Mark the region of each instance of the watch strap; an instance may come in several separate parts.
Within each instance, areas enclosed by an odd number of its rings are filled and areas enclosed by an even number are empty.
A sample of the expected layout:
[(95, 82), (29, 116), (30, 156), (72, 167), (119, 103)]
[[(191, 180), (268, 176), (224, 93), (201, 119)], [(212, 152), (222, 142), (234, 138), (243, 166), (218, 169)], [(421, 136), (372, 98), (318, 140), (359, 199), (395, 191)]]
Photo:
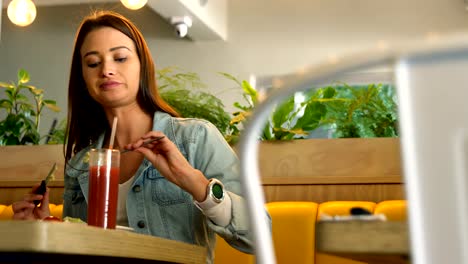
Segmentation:
[(194, 201), (195, 206), (200, 209), (203, 214), (216, 225), (225, 227), (231, 222), (232, 214), (232, 200), (229, 194), (226, 193), (223, 201), (219, 203), (215, 202), (211, 199), (205, 199), (205, 201), (201, 202)]
[(224, 200), (225, 194), (224, 187), (222, 183), (218, 180), (214, 178), (210, 179), (206, 192), (207, 194), (205, 200), (201, 202), (199, 202), (195, 200), (194, 202), (197, 207), (203, 211), (213, 207), (219, 204)]

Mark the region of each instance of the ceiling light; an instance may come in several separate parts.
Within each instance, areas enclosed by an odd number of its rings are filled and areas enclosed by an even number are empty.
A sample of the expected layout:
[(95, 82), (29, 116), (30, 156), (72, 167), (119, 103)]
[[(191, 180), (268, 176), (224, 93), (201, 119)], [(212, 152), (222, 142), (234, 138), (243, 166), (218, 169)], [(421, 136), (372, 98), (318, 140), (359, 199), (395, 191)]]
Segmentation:
[(132, 10), (136, 10), (142, 8), (147, 2), (147, 0), (121, 0), (122, 4), (127, 8)]
[(19, 26), (27, 26), (31, 24), (34, 20), (36, 16), (36, 8), (34, 4), (31, 0), (12, 0), (9, 4), (7, 10), (7, 14), (12, 23), (13, 23)]

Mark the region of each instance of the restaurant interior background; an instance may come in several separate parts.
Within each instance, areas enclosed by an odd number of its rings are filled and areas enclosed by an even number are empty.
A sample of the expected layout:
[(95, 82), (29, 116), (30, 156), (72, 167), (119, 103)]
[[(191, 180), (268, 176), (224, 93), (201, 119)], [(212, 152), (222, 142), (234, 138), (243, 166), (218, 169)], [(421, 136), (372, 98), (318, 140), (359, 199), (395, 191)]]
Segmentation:
[[(272, 84), (276, 78), (291, 77), (304, 71), (305, 67), (322, 63), (339, 63), (342, 56), (364, 52), (373, 49), (385, 50), (408, 41), (422, 41), (435, 42), (443, 40), (445, 36), (468, 31), (468, 14), (466, 1), (460, 0), (298, 0), (292, 1), (270, 0), (217, 0), (223, 14), (220, 19), (225, 35), (211, 39), (204, 39), (197, 36), (181, 39), (175, 35), (173, 25), (153, 8), (159, 2), (179, 3), (186, 0), (147, 0), (152, 4), (135, 11), (127, 9), (117, 0), (36, 0), (37, 17), (31, 25), (24, 27), (14, 26), (8, 18), (6, 8), (11, 0), (0, 0), (2, 7), (0, 29), (0, 82), (15, 81), (18, 69), (23, 68), (29, 72), (32, 84), (45, 90), (46, 98), (56, 100), (62, 111), (58, 113), (45, 110), (40, 129), (42, 136), (47, 132), (54, 118), (61, 120), (66, 116), (69, 67), (75, 32), (80, 20), (91, 11), (97, 9), (110, 9), (120, 12), (135, 22), (143, 32), (158, 68), (176, 66), (188, 72), (196, 72), (210, 91), (222, 100), (228, 112), (235, 111), (234, 102), (243, 101), (242, 90), (230, 80), (221, 76), (219, 72), (229, 73), (240, 80), (247, 80), (259, 86)], [(404, 199), (398, 138), (379, 138), (372, 143), (361, 141), (336, 141), (289, 142), (282, 145), (264, 144), (261, 150), (273, 156), (260, 156), (259, 161), (266, 201), (305, 200), (320, 203), (336, 200), (361, 200), (375, 202)], [(392, 68), (384, 66), (350, 74), (341, 80), (351, 84), (390, 83), (394, 82)], [(57, 183), (54, 202), (59, 204), (62, 199), (58, 190), (63, 189), (63, 182)], [(36, 169), (33, 179), (23, 182), (21, 188), (28, 188), (40, 175)], [(24, 192), (20, 190), (11, 190), (10, 194), (20, 195)], [(210, 5), (211, 1), (192, 1), (197, 3)], [(17, 198), (8, 198), (7, 205)], [(58, 147), (55, 155), (62, 155)]]
[[(127, 9), (117, 0), (104, 1), (90, 0), (58, 1), (36, 0), (37, 16), (34, 22), (26, 27), (19, 27), (12, 24), (7, 15), (6, 8), (10, 0), (3, 0), (0, 40), (0, 81), (15, 81), (18, 68), (23, 68), (30, 73), (32, 84), (45, 90), (46, 97), (56, 100), (61, 109), (66, 108), (69, 67), (74, 35), (80, 19), (94, 9), (108, 8), (121, 12), (137, 23), (146, 38), (158, 68), (173, 66), (197, 73), (210, 91), (223, 100), (227, 110), (234, 110), (233, 103), (242, 100), (242, 91), (229, 80), (220, 76), (217, 72), (226, 72), (242, 80), (250, 80), (253, 75), (259, 80), (267, 80), (271, 77), (293, 73), (308, 65), (312, 65), (376, 47), (385, 48), (404, 41), (424, 39), (435, 41), (445, 35), (466, 30), (468, 26), (468, 13), (464, 0), (396, 0), (392, 1), (346, 0), (298, 0), (292, 1), (270, 0), (250, 0), (224, 1), (226, 39), (202, 40), (180, 39), (175, 35), (173, 25), (147, 5), (141, 9), (134, 11)], [(63, 119), (67, 113), (63, 110), (58, 114), (45, 110), (40, 129), (43, 135), (49, 128), (54, 118)], [(158, 0), (148, 0), (154, 6)], [(376, 69), (378, 73), (387, 69)], [(209, 4), (207, 0), (199, 3)]]

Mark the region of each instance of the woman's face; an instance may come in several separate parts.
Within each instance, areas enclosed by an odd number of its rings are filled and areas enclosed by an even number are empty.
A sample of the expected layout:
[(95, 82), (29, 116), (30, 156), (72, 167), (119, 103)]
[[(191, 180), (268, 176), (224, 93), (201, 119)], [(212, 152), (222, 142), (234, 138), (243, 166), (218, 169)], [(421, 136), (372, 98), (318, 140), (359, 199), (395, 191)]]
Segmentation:
[(85, 38), (80, 50), (81, 56), (83, 77), (90, 95), (98, 102), (106, 108), (112, 108), (136, 104), (136, 97), (139, 89), (140, 63), (136, 50), (134, 42), (122, 32), (110, 27), (105, 27), (90, 32)]

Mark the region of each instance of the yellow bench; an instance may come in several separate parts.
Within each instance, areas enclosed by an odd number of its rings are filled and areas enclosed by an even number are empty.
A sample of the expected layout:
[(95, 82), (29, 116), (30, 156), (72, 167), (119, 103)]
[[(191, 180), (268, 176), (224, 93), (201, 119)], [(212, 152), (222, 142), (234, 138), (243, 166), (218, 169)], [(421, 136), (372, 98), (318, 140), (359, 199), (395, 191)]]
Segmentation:
[[(314, 264), (336, 263), (345, 264), (354, 264), (363, 263), (355, 261), (315, 252), (315, 225), (317, 220), (319, 220), (322, 214), (326, 214), (330, 216), (343, 215), (349, 215), (352, 207), (361, 207), (374, 214), (384, 214), (389, 221), (405, 221), (407, 216), (407, 205), (405, 200), (392, 200), (377, 203), (366, 201), (331, 201), (318, 204), (318, 203), (303, 201), (293, 201), (271, 202), (265, 205), (272, 218), (272, 234), (276, 257), (278, 264), (287, 263), (292, 263), (299, 264), (303, 263)], [(224, 240), (218, 237), (215, 252), (215, 264), (251, 264), (255, 263), (255, 257), (238, 251), (229, 246)], [(0, 205), (0, 220), (11, 219), (13, 215), (11, 205)], [(62, 219), (63, 204), (50, 204), (51, 215)]]
[[(8, 220), (12, 219), (13, 214), (12, 205), (4, 205), (0, 204), (0, 220)], [(62, 216), (63, 204), (57, 204), (59, 205), (53, 204), (49, 204), (49, 207), (51, 214), (52, 215), (60, 219), (62, 219)]]
[[(322, 214), (326, 214), (330, 216), (345, 215), (350, 215), (350, 208), (357, 207), (365, 209), (371, 213), (376, 214), (384, 214), (389, 221), (406, 221), (406, 200), (390, 200), (377, 203), (366, 201), (332, 201), (320, 203), (297, 201), (272, 202), (265, 205), (272, 218), (272, 236), (276, 255), (277, 263), (307, 263), (311, 264), (315, 263), (320, 264), (332, 263), (349, 264), (357, 264), (364, 263), (352, 260), (315, 252), (315, 225), (317, 220), (319, 220)], [(256, 262), (253, 256), (239, 252), (232, 248), (223, 240), (218, 238), (217, 246), (215, 250), (215, 264), (252, 264)]]

